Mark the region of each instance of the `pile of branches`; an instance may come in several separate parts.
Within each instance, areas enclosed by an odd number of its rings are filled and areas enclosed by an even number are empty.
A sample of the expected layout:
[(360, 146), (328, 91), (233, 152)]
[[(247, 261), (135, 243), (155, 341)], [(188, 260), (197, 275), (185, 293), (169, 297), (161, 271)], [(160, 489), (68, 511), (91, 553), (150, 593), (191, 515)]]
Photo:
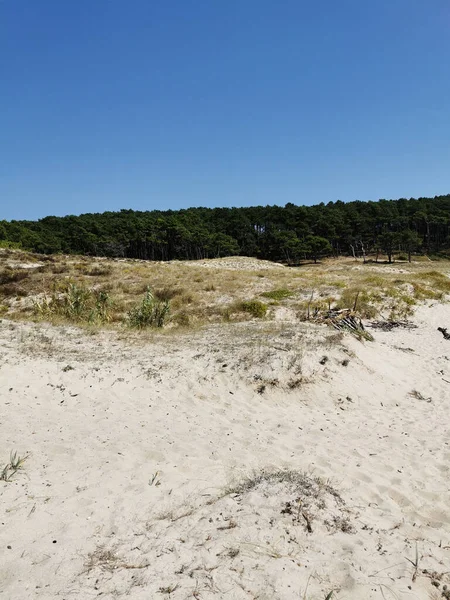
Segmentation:
[(373, 336), (365, 330), (364, 326), (360, 318), (350, 309), (343, 309), (339, 310), (335, 309), (330, 309), (323, 313), (319, 310), (313, 311), (312, 320), (329, 325), (340, 331), (351, 333), (353, 335), (359, 340), (364, 339), (370, 341), (374, 340)]
[(385, 321), (375, 321), (369, 324), (369, 327), (374, 328), (380, 329), (384, 331), (391, 331), (395, 328), (399, 328), (399, 327), (408, 329), (412, 329), (417, 328), (417, 325), (407, 321), (401, 321), (387, 320)]

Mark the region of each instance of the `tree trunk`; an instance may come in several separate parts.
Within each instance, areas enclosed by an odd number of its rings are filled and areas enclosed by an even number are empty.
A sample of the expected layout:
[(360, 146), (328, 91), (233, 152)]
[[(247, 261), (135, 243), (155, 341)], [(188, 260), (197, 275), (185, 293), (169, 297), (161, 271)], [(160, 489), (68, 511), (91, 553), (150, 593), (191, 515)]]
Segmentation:
[(361, 239), (360, 244), (361, 244), (361, 248), (363, 256), (363, 262), (365, 265), (366, 261), (366, 257), (365, 248), (363, 243)]

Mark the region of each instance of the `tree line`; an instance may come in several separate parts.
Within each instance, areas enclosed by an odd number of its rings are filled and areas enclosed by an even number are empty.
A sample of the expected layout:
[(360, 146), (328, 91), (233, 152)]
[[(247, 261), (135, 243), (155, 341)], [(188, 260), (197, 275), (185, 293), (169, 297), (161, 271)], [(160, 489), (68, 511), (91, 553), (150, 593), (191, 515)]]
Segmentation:
[(391, 261), (394, 255), (400, 253), (410, 258), (413, 253), (440, 254), (450, 250), (450, 195), (431, 198), (344, 202), (338, 201), (309, 206), (300, 206), (290, 203), (283, 206), (263, 206), (232, 208), (192, 208), (174, 211), (142, 211), (126, 210), (61, 217), (49, 216), (37, 221), (0, 221), (0, 246), (13, 246), (45, 254), (53, 253), (80, 254), (164, 261), (178, 259), (189, 260), (241, 255), (291, 263), (304, 259), (316, 260), (325, 256), (353, 255), (362, 257), (382, 253)]

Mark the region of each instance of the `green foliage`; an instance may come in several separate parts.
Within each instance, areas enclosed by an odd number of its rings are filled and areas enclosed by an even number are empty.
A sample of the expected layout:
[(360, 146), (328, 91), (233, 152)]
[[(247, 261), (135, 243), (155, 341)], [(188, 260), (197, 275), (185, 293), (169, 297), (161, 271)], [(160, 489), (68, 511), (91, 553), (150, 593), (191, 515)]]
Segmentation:
[(389, 263), (393, 262), (392, 261), (392, 256), (395, 248), (399, 243), (399, 237), (397, 233), (390, 231), (386, 231), (378, 237), (378, 244), (381, 250), (386, 254), (387, 254)]
[(411, 261), (411, 254), (419, 249), (422, 245), (422, 241), (420, 237), (417, 232), (413, 230), (408, 229), (401, 232), (400, 236), (400, 240), (402, 248), (407, 252), (407, 257), (410, 263)]
[(306, 238), (304, 246), (306, 254), (310, 255), (313, 259), (315, 263), (319, 257), (324, 255), (328, 255), (331, 253), (332, 249), (330, 242), (326, 238), (319, 236), (311, 235)]
[[(333, 202), (311, 206), (259, 206), (236, 208), (193, 208), (185, 210), (141, 212), (129, 210), (62, 217), (47, 217), (38, 221), (0, 221), (0, 247), (23, 247), (42, 254), (67, 253), (164, 261), (182, 259), (188, 260), (231, 256), (236, 254), (292, 263), (305, 259), (316, 261), (325, 256), (352, 255), (362, 257), (381, 250), (391, 262), (396, 254), (401, 253), (410, 260), (412, 253), (423, 252), (430, 256), (438, 256), (450, 250), (450, 195), (432, 198), (406, 199), (372, 202)], [(110, 266), (104, 265), (91, 275), (99, 275)]]
[(21, 246), (20, 242), (14, 242), (6, 240), (1, 240), (0, 238), (0, 248), (5, 249), (21, 249), (22, 246)]
[(275, 290), (263, 292), (261, 295), (267, 298), (279, 301), (280, 300), (291, 297), (291, 296), (295, 293), (291, 291), (286, 289), (275, 289)]
[(129, 311), (128, 316), (128, 325), (133, 328), (142, 329), (149, 327), (155, 327), (159, 328), (163, 327), (168, 318), (170, 310), (170, 304), (168, 300), (157, 300), (152, 293), (150, 288), (147, 288), (146, 293), (140, 304)]
[(106, 323), (111, 319), (110, 311), (112, 304), (111, 298), (106, 291), (96, 290), (92, 290), (82, 285), (71, 283), (60, 293), (55, 289), (50, 297), (45, 297), (41, 300), (34, 300), (34, 311), (36, 315), (42, 318), (46, 318), (59, 317), (77, 323), (85, 322), (88, 323)]
[(264, 318), (267, 312), (268, 308), (266, 304), (261, 302), (258, 300), (252, 300), (250, 301), (244, 301), (239, 304), (239, 309), (244, 312), (249, 313), (256, 318)]

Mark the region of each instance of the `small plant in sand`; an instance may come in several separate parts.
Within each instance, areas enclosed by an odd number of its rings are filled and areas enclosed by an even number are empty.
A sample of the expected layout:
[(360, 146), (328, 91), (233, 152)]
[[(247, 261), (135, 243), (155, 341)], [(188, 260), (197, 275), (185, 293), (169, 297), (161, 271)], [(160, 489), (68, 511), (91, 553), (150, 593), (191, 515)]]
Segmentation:
[(159, 593), (164, 594), (170, 595), (171, 594), (178, 589), (178, 584), (174, 584), (176, 585), (163, 586), (159, 588)]
[(157, 300), (154, 296), (149, 286), (145, 295), (140, 304), (130, 310), (128, 314), (128, 325), (133, 328), (142, 329), (149, 327), (155, 327), (160, 328), (164, 326), (168, 318), (170, 310), (170, 302), (167, 300)]
[(22, 457), (17, 455), (17, 451), (11, 451), (10, 455), (10, 459), (8, 463), (4, 466), (0, 473), (0, 481), (10, 482), (12, 478), (23, 466), (23, 464), (28, 457), (27, 455)]

